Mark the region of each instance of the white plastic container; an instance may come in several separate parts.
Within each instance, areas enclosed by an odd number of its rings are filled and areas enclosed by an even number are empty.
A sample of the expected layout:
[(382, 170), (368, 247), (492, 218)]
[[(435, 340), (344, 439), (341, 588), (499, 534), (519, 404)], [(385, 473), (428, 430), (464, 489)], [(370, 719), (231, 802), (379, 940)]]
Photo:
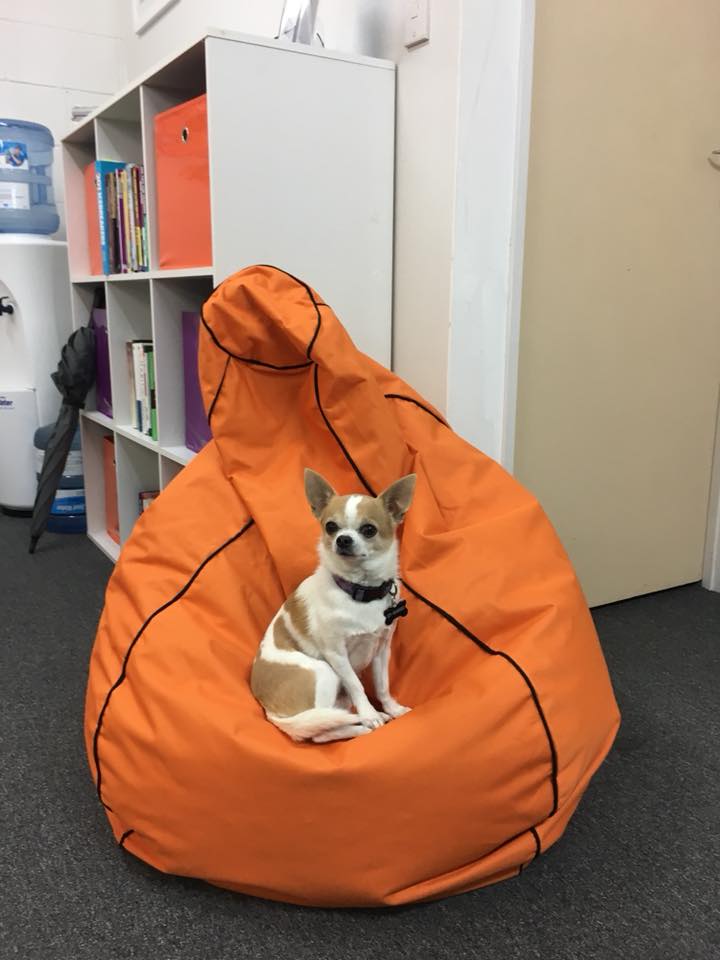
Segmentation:
[[(18, 390), (0, 391), (0, 504), (7, 510), (25, 511), (31, 508), (34, 502), (36, 486), (35, 477), (35, 460), (32, 440), (38, 421), (36, 396), (34, 390), (28, 388)], [(26, 443), (29, 436), (32, 443)]]
[(62, 347), (71, 331), (70, 291), (66, 244), (43, 237), (0, 235), (0, 297), (12, 306), (13, 313), (0, 313), (0, 398), (5, 397), (7, 402), (0, 401), (0, 507), (16, 510), (30, 510), (34, 502), (36, 482), (33, 436), (39, 424), (55, 422), (61, 401), (60, 394), (51, 379), (51, 373), (56, 369)]

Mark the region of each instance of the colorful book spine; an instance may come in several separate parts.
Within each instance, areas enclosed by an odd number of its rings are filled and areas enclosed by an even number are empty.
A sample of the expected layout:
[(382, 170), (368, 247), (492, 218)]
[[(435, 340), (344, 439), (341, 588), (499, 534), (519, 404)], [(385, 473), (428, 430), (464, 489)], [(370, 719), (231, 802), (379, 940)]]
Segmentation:
[(120, 171), (118, 169), (115, 173), (115, 192), (117, 216), (118, 228), (118, 251), (117, 272), (122, 273), (127, 272), (126, 261), (126, 250), (123, 225), (124, 221), (122, 192)]
[(147, 227), (147, 206), (144, 173), (142, 166), (138, 164), (99, 160), (87, 165), (84, 172), (88, 230), (89, 258), (92, 272), (107, 274), (145, 271), (149, 269), (149, 249)]
[(105, 199), (104, 194), (104, 177), (96, 161), (95, 168), (95, 179), (97, 195), (98, 215), (99, 234), (102, 268), (102, 273), (106, 275), (110, 273), (110, 265), (108, 239), (108, 228)]
[(104, 177), (106, 194), (105, 205), (108, 227), (108, 240), (109, 272), (113, 273), (117, 272), (117, 220), (115, 190), (115, 180), (114, 173), (106, 173)]
[(137, 242), (137, 226), (138, 214), (135, 194), (134, 173), (134, 165), (130, 164), (127, 168), (129, 212), (132, 260), (132, 268), (135, 273), (140, 270), (140, 253)]
[(137, 254), (135, 242), (134, 215), (134, 207), (132, 193), (132, 185), (130, 169), (126, 166), (125, 171), (125, 186), (127, 202), (127, 212), (128, 220), (127, 225), (130, 256), (130, 268), (131, 272), (137, 272)]
[(144, 167), (139, 167), (138, 173), (139, 191), (139, 197), (141, 212), (142, 244), (143, 242), (145, 270), (148, 270), (150, 262), (147, 226), (147, 204), (145, 182), (144, 171)]
[(143, 257), (143, 253), (141, 229), (141, 215), (139, 191), (139, 179), (138, 175), (139, 169), (138, 165), (132, 164), (131, 169), (132, 195), (133, 201), (134, 225), (134, 237), (137, 259), (137, 269), (141, 272), (145, 267)]
[(136, 399), (135, 376), (134, 350), (132, 340), (126, 343), (126, 354), (128, 375), (130, 422), (132, 426), (138, 429), (137, 420), (137, 408)]
[(147, 401), (147, 389), (144, 341), (133, 341), (133, 370), (135, 393), (135, 428), (142, 433), (148, 433), (149, 417), (149, 405)]
[(145, 357), (147, 372), (148, 405), (149, 405), (150, 426), (149, 433), (152, 439), (157, 440), (158, 438), (155, 370), (154, 347), (151, 343), (145, 350)]
[(127, 185), (127, 171), (125, 167), (120, 172), (120, 181), (122, 193), (123, 209), (123, 222), (125, 253), (124, 266), (123, 272), (132, 272), (132, 257), (130, 245), (130, 236), (131, 236), (128, 192)]
[(94, 173), (96, 193), (99, 240), (100, 247), (102, 272), (106, 274), (112, 273), (112, 266), (110, 244), (110, 232), (111, 226), (108, 214), (107, 187), (107, 174), (123, 166), (120, 162), (99, 160), (94, 162)]

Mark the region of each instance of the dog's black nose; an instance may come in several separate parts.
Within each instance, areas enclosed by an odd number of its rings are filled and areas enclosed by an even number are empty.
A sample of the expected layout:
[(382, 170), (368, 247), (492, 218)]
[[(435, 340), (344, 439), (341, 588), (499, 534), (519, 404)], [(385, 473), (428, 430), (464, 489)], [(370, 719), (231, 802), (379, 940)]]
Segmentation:
[(343, 554), (352, 552), (353, 540), (350, 535), (339, 535), (336, 540), (336, 548), (338, 552)]

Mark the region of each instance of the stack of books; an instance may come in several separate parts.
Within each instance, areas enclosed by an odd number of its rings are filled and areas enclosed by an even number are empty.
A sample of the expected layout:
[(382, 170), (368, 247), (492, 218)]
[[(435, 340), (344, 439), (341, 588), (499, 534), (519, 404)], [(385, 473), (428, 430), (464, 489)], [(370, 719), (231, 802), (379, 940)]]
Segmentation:
[(158, 440), (155, 377), (154, 347), (151, 340), (133, 340), (126, 343), (128, 366), (128, 380), (130, 392), (131, 425), (140, 432), (149, 436), (153, 439)]
[(147, 271), (149, 267), (149, 253), (147, 227), (147, 207), (143, 167), (138, 164), (99, 160), (86, 167), (85, 178), (89, 249), (92, 274), (109, 274)]

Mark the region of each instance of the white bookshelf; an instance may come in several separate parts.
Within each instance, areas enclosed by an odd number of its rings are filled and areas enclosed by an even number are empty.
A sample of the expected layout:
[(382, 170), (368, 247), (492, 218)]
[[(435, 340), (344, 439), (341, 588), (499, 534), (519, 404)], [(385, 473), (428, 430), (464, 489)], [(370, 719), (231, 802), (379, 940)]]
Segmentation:
[[(92, 114), (63, 139), (68, 242), (74, 327), (87, 324), (96, 286), (104, 284), (109, 338), (113, 418), (98, 413), (91, 393), (81, 418), (89, 538), (114, 561), (120, 549), (106, 532), (102, 437), (114, 435), (121, 543), (127, 539), (138, 514), (138, 491), (165, 488), (195, 455), (185, 445), (181, 313), (198, 310), (215, 286), (236, 270), (254, 263), (272, 263), (312, 283), (335, 309), (359, 347), (388, 366), (391, 359), (391, 332), (395, 69), (392, 63), (210, 29), (202, 38), (144, 75)], [(207, 94), (213, 263), (181, 270), (160, 270), (155, 203), (154, 115), (202, 93)], [(90, 276), (83, 172), (96, 159), (143, 163), (146, 181), (151, 268), (147, 272), (107, 276)], [(158, 414), (158, 440), (143, 435), (131, 426), (125, 342), (140, 336), (154, 341)]]

